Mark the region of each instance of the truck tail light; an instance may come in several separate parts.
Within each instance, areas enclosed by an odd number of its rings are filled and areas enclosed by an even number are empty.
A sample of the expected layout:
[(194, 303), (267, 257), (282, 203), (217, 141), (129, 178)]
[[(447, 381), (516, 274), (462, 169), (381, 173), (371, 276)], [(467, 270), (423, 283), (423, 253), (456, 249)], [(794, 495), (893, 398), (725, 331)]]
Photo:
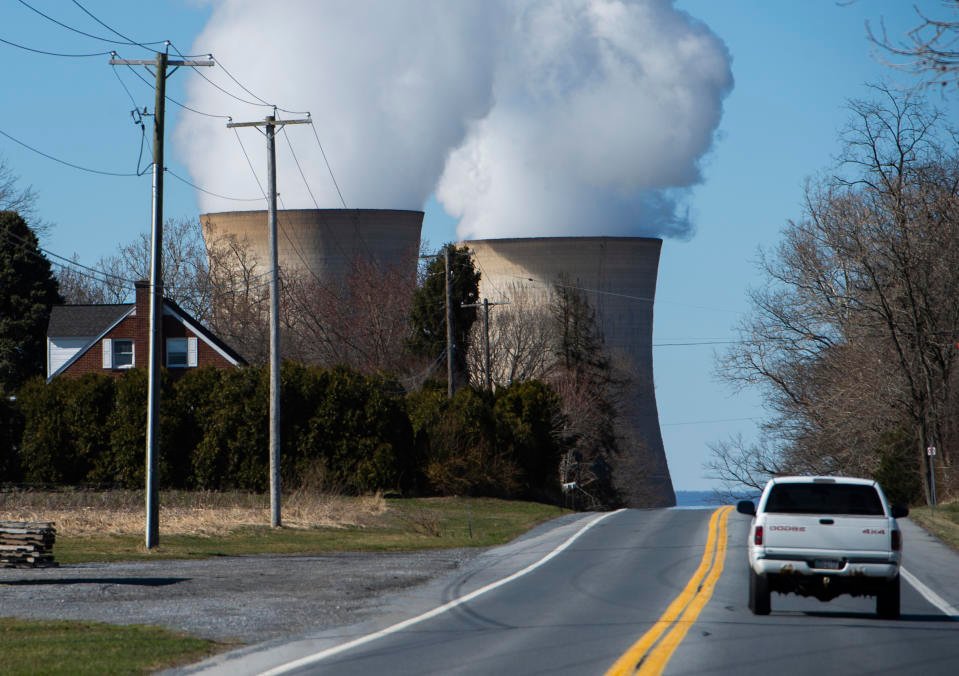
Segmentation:
[(893, 551), (900, 551), (902, 548), (902, 538), (900, 530), (891, 530), (891, 546)]
[(754, 533), (754, 545), (763, 545), (763, 539), (764, 531), (763, 526), (756, 526)]

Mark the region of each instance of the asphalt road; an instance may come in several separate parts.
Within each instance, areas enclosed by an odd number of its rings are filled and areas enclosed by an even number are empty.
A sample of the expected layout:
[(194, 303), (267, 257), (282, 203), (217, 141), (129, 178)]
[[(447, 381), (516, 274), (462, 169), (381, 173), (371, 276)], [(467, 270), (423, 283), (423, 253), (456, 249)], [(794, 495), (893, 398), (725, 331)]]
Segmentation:
[[(956, 675), (959, 671), (959, 617), (949, 617), (926, 599), (904, 579), (901, 588), (901, 618), (895, 621), (876, 618), (874, 598), (841, 596), (827, 603), (809, 598), (772, 594), (772, 614), (762, 617), (752, 615), (746, 606), (748, 582), (744, 548), (731, 548), (726, 573), (717, 585), (713, 598), (668, 665), (665, 674), (721, 674), (777, 676), (820, 674), (835, 676), (847, 674), (877, 674)], [(908, 521), (904, 521), (905, 541), (903, 567), (936, 592), (948, 605), (959, 608), (959, 558)], [(731, 517), (730, 540), (744, 544), (749, 522), (748, 517)]]
[[(705, 552), (710, 510), (630, 510), (606, 516), (551, 559), (530, 572), (434, 616), (370, 640), (370, 635), (514, 574), (547, 556), (595, 516), (586, 517), (481, 555), (464, 569), (397, 601), (373, 621), (234, 652), (189, 670), (210, 673), (254, 673), (393, 674), (556, 674), (602, 674), (656, 623), (693, 575)], [(896, 622), (876, 619), (873, 600), (842, 597), (829, 603), (774, 595), (772, 615), (756, 618), (747, 609), (745, 541), (748, 518), (733, 514), (730, 518), (725, 567), (712, 596), (666, 665), (666, 674), (915, 674), (956, 674), (959, 667), (959, 617), (949, 617), (908, 584), (903, 584), (902, 618)], [(940, 595), (940, 605), (959, 606), (959, 557), (907, 522), (905, 568)], [(315, 656), (357, 640), (363, 644), (318, 660)]]

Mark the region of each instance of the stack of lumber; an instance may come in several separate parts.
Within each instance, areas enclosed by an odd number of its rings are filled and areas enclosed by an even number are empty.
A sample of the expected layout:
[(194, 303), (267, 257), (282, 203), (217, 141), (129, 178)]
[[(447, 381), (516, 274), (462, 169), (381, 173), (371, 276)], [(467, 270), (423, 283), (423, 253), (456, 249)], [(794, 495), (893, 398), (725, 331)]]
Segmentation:
[(30, 522), (0, 521), (0, 567), (14, 568), (35, 567), (54, 567), (58, 565), (53, 559), (53, 547), (55, 539), (55, 528), (52, 522)]

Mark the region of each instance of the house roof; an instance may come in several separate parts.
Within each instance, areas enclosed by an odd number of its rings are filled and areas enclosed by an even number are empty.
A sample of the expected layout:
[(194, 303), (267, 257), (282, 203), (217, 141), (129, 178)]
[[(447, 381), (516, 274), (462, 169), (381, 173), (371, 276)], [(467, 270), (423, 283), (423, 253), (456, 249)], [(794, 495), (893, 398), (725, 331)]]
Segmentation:
[(119, 304), (117, 305), (61, 305), (52, 307), (48, 325), (47, 335), (53, 337), (90, 337), (97, 336), (113, 325), (133, 308), (133, 304)]
[[(61, 305), (52, 307), (47, 332), (48, 338), (80, 337), (89, 339), (87, 345), (76, 353), (55, 372), (48, 377), (48, 381), (68, 368), (123, 319), (134, 311), (136, 304), (116, 304), (112, 305)], [(245, 359), (221, 339), (210, 331), (172, 300), (164, 298), (164, 314), (171, 315), (181, 323), (189, 327), (193, 332), (227, 359), (237, 365), (247, 365)]]
[(200, 323), (188, 313), (181, 308), (177, 303), (167, 298), (164, 299), (165, 308), (178, 319), (182, 323), (186, 325), (196, 334), (206, 340), (206, 342), (219, 351), (230, 360), (239, 365), (247, 365), (246, 360), (226, 343)]

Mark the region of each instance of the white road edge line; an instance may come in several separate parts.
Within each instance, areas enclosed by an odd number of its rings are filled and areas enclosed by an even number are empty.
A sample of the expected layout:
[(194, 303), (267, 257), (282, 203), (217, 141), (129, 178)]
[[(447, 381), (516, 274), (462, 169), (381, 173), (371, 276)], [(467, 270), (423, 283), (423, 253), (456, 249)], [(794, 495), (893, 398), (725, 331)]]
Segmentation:
[(923, 583), (915, 576), (903, 567), (900, 570), (901, 575), (930, 603), (938, 608), (944, 614), (953, 619), (959, 618), (959, 610), (951, 605)]
[(597, 516), (544, 557), (515, 573), (424, 613), (381, 630), (262, 672), (260, 676), (278, 676), (316, 663), (332, 656), (371, 642), (388, 635), (396, 633), (425, 620), (430, 619), (527, 574), (548, 562), (570, 546), (577, 539), (590, 529), (605, 519), (625, 510), (621, 509)]

